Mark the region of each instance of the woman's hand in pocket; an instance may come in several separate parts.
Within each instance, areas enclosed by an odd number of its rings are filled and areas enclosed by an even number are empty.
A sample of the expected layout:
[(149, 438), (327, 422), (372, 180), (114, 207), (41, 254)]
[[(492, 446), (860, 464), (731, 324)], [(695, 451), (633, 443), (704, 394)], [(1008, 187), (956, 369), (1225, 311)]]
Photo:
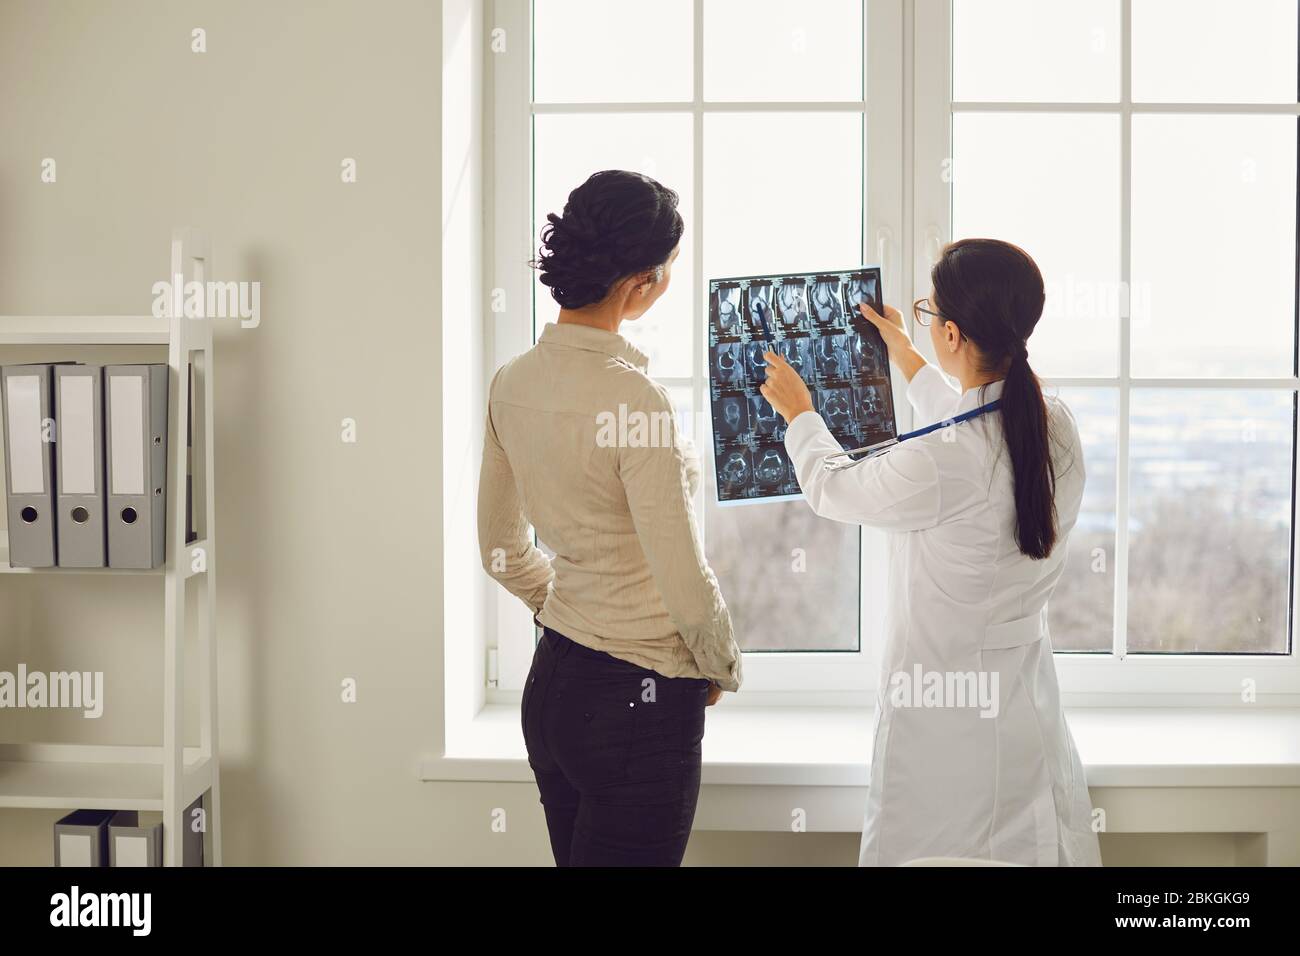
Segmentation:
[(713, 706), (719, 701), (724, 691), (715, 683), (710, 681), (708, 687), (708, 691), (706, 701), (706, 706)]

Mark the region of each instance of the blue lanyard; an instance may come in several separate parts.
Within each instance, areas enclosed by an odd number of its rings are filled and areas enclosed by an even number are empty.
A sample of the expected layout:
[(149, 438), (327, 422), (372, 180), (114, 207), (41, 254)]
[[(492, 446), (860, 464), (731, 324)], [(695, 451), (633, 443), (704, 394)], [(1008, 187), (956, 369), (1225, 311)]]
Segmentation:
[(1000, 408), (1000, 398), (989, 403), (972, 410), (914, 431), (897, 436), (897, 441), (899, 442), (923, 436), (937, 430), (971, 420)]
[[(901, 442), (923, 436), (938, 430), (977, 418), (1000, 408), (1000, 398), (989, 403), (972, 410), (874, 445), (851, 449), (827, 456), (823, 460), (824, 467), (829, 470), (838, 470), (850, 467), (868, 459), (883, 454)], [(851, 455), (865, 453), (862, 459), (852, 459)]]

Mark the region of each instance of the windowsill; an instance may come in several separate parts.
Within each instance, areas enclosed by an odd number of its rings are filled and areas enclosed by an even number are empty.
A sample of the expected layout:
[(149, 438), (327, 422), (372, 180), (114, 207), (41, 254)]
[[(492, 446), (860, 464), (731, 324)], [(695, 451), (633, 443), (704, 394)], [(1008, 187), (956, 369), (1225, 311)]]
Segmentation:
[[(1300, 787), (1300, 708), (1103, 708), (1066, 708), (1068, 722), (1091, 787)], [(703, 785), (830, 787), (866, 787), (869, 780), (872, 716), (870, 709), (845, 707), (747, 707), (722, 705), (709, 710), (704, 743)], [(500, 704), (485, 706), (449, 754), (422, 759), (419, 774), (424, 781), (532, 781), (524, 751), (517, 705)]]

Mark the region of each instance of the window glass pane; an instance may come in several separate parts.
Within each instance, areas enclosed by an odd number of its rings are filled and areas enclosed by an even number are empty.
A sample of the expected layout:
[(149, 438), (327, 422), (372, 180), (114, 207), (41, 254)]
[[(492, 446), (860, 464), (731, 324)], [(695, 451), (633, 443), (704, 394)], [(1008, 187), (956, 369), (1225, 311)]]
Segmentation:
[[(693, 97), (693, 0), (657, 0), (652, 6), (607, 0), (534, 0), (534, 97), (537, 102), (587, 102), (690, 101)], [(518, 42), (524, 38), (507, 38), (507, 42)]]
[(953, 115), (953, 237), (960, 238), (981, 236), (1007, 240), (1024, 248), (1038, 264), (1044, 276), (1047, 298), (1043, 317), (1030, 340), (1029, 353), (1035, 372), (1051, 376), (1116, 375), (1118, 319), (1122, 295), (1119, 276), (1120, 204), (1119, 117), (1096, 114), (1020, 114), (964, 112)]
[[(540, 246), (540, 233), (549, 212), (561, 213), (568, 194), (595, 171), (612, 168), (628, 169), (649, 175), (679, 193), (679, 209), (687, 224), (680, 251), (673, 265), (669, 288), (641, 318), (623, 324), (619, 332), (650, 357), (649, 374), (659, 377), (682, 377), (690, 374), (693, 319), (692, 186), (692, 118), (687, 114), (671, 113), (601, 114), (541, 114), (534, 117), (535, 181), (534, 241)], [(554, 320), (559, 309), (546, 286), (536, 282), (536, 328)]]
[(1287, 652), (1293, 472), (1294, 396), (1291, 392), (1216, 389), (1134, 390), (1131, 397), (1130, 530), (1128, 644), (1130, 652), (1283, 653)]
[(1221, 0), (1132, 0), (1132, 84), (1134, 101), (1179, 102), (1296, 102), (1297, 91), (1297, 0), (1251, 0), (1247, 3), (1226, 3)]
[[(794, 114), (710, 114), (705, 117), (704, 224), (706, 277), (842, 268), (861, 263), (861, 114)], [(859, 528), (818, 519), (803, 501), (718, 507), (713, 465), (708, 461), (704, 530), (707, 551), (734, 620), (738, 643), (747, 650), (855, 650), (858, 646), (859, 600)], [(697, 416), (697, 447), (707, 456), (711, 444), (707, 413)], [(754, 151), (745, 146), (757, 137), (769, 140), (775, 148)]]
[(802, 0), (796, 4), (785, 0), (706, 0), (704, 7), (704, 99), (725, 102), (754, 101), (826, 101), (859, 100), (862, 95), (862, 0)]
[(752, 506), (721, 506), (717, 505), (708, 411), (694, 412), (692, 389), (683, 385), (669, 388), (682, 432), (693, 441), (701, 460), (704, 508), (702, 522), (706, 553), (732, 617), (737, 643), (746, 651), (856, 651), (859, 645), (859, 527), (818, 519), (803, 501), (777, 502)]
[(1120, 5), (1118, 0), (954, 0), (952, 5), (953, 101), (1117, 102), (1120, 94)]
[(1296, 224), (1296, 119), (1278, 116), (1140, 115), (1133, 117), (1132, 275), (1133, 279), (1132, 363), (1134, 374), (1145, 376), (1286, 376), (1292, 374), (1295, 313)]
[[(713, 468), (706, 462), (705, 538), (707, 554), (732, 617), (738, 645), (745, 651), (850, 651), (859, 648), (859, 527), (818, 518), (803, 500), (723, 507), (717, 504)], [(711, 441), (698, 444), (707, 456)]]
[(1065, 388), (1056, 391), (1075, 416), (1083, 445), (1086, 476), (1084, 496), (1075, 526), (1069, 537), (1066, 567), (1049, 603), (1049, 618), (1053, 648), (1058, 651), (1110, 651), (1113, 645), (1113, 619), (1116, 510), (1116, 465), (1118, 401), (1117, 390), (1097, 388)]
[[(704, 279), (743, 275), (839, 269), (860, 265), (862, 209), (861, 114), (794, 113), (760, 114), (706, 114), (704, 157)], [(765, 148), (752, 148), (754, 142), (766, 142)]]

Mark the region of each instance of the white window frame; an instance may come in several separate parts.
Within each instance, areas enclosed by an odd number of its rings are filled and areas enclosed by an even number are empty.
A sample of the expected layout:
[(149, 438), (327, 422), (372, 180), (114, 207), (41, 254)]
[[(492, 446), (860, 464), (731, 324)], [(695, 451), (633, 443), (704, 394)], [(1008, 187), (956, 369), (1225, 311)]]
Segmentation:
[[(533, 114), (664, 111), (689, 114), (693, 120), (693, 208), (682, 210), (689, 229), (705, 229), (703, 194), (704, 115), (709, 112), (853, 112), (863, 117), (863, 226), (861, 246), (864, 263), (897, 256), (897, 236), (902, 224), (902, 161), (898, 150), (870, 152), (866, 143), (885, 140), (885, 133), (898, 124), (901, 100), (901, 2), (863, 5), (864, 93), (860, 100), (825, 102), (711, 102), (703, 99), (703, 0), (694, 0), (694, 89), (691, 101), (661, 103), (533, 104), (531, 42), (528, 57), (517, 56), (507, 69), (495, 68), (495, 111), (490, 124), (498, 161), (494, 169), (498, 184), (494, 238), (488, 239), (499, 285), (506, 290), (507, 302), (521, 303), (506, 323), (498, 322), (493, 354), (498, 365), (531, 346), (533, 278), (525, 263), (535, 253), (531, 185), (531, 118)], [(777, 697), (790, 702), (860, 703), (874, 695), (882, 638), (884, 535), (866, 529), (861, 532), (860, 629), (857, 652), (758, 652), (745, 655), (745, 697), (750, 703)], [(526, 609), (498, 588), (495, 635), (498, 686), (488, 694), (490, 702), (511, 698), (523, 684), (533, 630)], [(702, 369), (706, 295), (702, 241), (693, 242), (694, 270), (692, 369)], [(530, 0), (494, 0), (492, 24), (510, 36), (532, 36)], [(700, 374), (690, 377), (656, 379), (667, 387), (691, 388), (698, 427), (708, 385)], [(696, 514), (706, 539), (703, 487), (695, 499)], [(549, 303), (538, 301), (538, 321), (542, 322)], [(895, 281), (885, 261), (887, 292)], [(502, 222), (501, 211), (506, 210), (510, 220)], [(907, 409), (899, 409), (906, 425)]]
[[(1145, 388), (1214, 388), (1300, 390), (1300, 378), (1238, 379), (1214, 378), (1142, 378), (1131, 374), (1128, 303), (1122, 303), (1119, 324), (1119, 368), (1116, 376), (1045, 379), (1049, 386), (1098, 386), (1114, 388), (1118, 395), (1115, 586), (1112, 654), (1056, 653), (1055, 659), (1062, 690), (1074, 702), (1117, 702), (1122, 696), (1143, 703), (1240, 702), (1245, 680), (1261, 696), (1300, 695), (1300, 664), (1294, 632), (1294, 614), (1298, 597), (1296, 566), (1298, 517), (1293, 493), (1290, 637), (1289, 653), (1282, 655), (1217, 655), (1129, 654), (1126, 647), (1128, 602), (1129, 412), (1131, 390)], [(1131, 44), (1132, 0), (1120, 0), (1120, 98), (1118, 103), (952, 102), (952, 49), (951, 0), (915, 0), (915, 93), (914, 234), (923, 240), (914, 246), (914, 298), (929, 295), (928, 273), (940, 247), (952, 239), (952, 184), (939, 174), (951, 165), (951, 117), (958, 111), (1105, 113), (1120, 117), (1120, 280), (1126, 289), (1130, 279), (1131, 193), (1131, 134), (1133, 114), (1239, 114), (1300, 115), (1298, 104), (1133, 103), (1131, 92)]]
[[(1115, 112), (1121, 116), (1122, 279), (1128, 281), (1130, 128), (1134, 112), (1260, 112), (1296, 115), (1296, 105), (1132, 104), (1130, 95), (1129, 36), (1131, 1), (1122, 0), (1121, 101), (1117, 104), (953, 104), (951, 100), (951, 0), (863, 0), (864, 95), (860, 102), (804, 103), (765, 102), (717, 103), (703, 100), (703, 0), (694, 0), (694, 97), (688, 102), (625, 104), (532, 104), (532, 0), (489, 0), (486, 24), (490, 44), (499, 30), (512, 54), (488, 57), (485, 186), (491, 212), (485, 242), (486, 285), (506, 306), (487, 323), (487, 373), (532, 346), (534, 278), (526, 263), (537, 251), (532, 219), (531, 117), (535, 113), (667, 111), (692, 114), (694, 127), (693, 208), (684, 210), (688, 228), (703, 228), (703, 117), (708, 111), (849, 111), (863, 114), (863, 259), (883, 265), (887, 300), (894, 304), (927, 295), (930, 264), (951, 234), (951, 191), (938, 173), (951, 155), (951, 116), (954, 108), (1066, 112)], [(1114, 637), (1113, 655), (1057, 653), (1056, 662), (1066, 703), (1076, 705), (1239, 703), (1244, 680), (1250, 680), (1261, 699), (1300, 704), (1300, 658), (1293, 638), (1288, 655), (1129, 655), (1124, 647), (1127, 604), (1128, 410), (1131, 387), (1248, 387), (1300, 390), (1300, 379), (1135, 379), (1129, 372), (1128, 314), (1120, 317), (1120, 368), (1118, 376), (1049, 380), (1049, 384), (1115, 387), (1119, 396)], [(861, 704), (875, 695), (881, 647), (883, 535), (862, 532), (861, 635), (859, 652), (746, 654), (746, 703)], [(533, 626), (526, 608), (504, 589), (493, 587), (488, 609), (488, 704), (516, 701), (531, 658)], [(705, 317), (703, 242), (694, 242), (693, 369), (700, 369)], [(660, 379), (665, 385), (693, 387), (695, 409), (703, 408), (704, 380)], [(900, 428), (910, 425), (910, 407), (900, 401)], [(1291, 576), (1293, 610), (1300, 598), (1294, 565)], [(1292, 514), (1293, 554), (1300, 520)], [(704, 522), (702, 491), (696, 502), (697, 516)], [(895, 376), (895, 395), (903, 395), (903, 383)]]

